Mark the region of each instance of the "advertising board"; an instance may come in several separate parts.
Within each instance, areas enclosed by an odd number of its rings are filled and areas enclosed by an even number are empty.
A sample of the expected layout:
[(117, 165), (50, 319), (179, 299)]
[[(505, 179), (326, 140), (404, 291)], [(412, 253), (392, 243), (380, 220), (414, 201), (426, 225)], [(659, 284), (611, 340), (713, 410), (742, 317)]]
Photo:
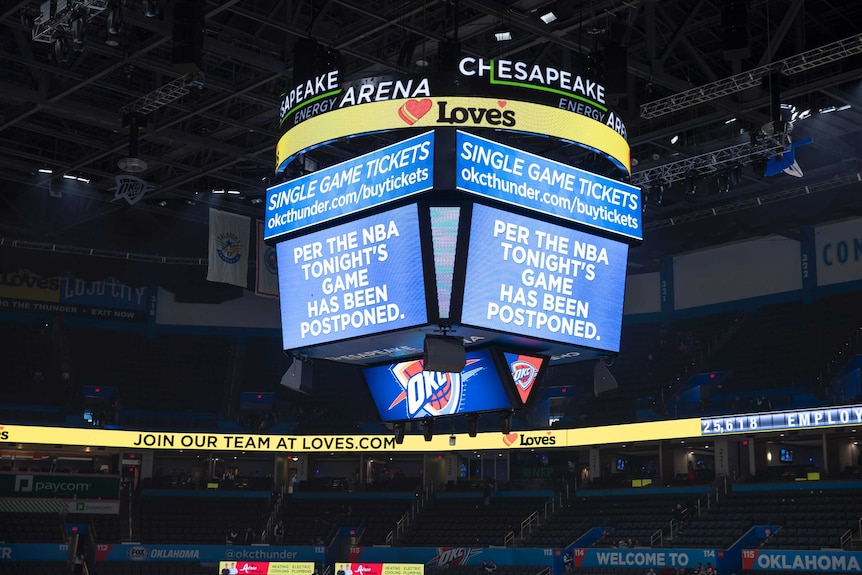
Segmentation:
[(351, 214), (430, 189), (433, 185), (434, 145), (434, 132), (429, 132), (278, 185), (267, 190), (264, 239), (268, 240), (346, 215)]
[(619, 347), (628, 247), (624, 244), (481, 205), (473, 207), (462, 314), (462, 324), (519, 334), (530, 337), (617, 352)]
[(217, 573), (220, 575), (243, 575), (247, 574), (262, 575), (312, 575), (315, 571), (315, 562), (277, 562), (255, 561), (220, 561)]
[(486, 128), (542, 136), (549, 136), (599, 152), (625, 173), (630, 173), (630, 149), (625, 137), (613, 128), (584, 115), (561, 108), (514, 99), (465, 96), (434, 96), (369, 102), (338, 109), (302, 122), (280, 138), (276, 148), (276, 172), (282, 172), (290, 161), (299, 154), (340, 139), (386, 131), (410, 129), (447, 128)]
[(75, 474), (4, 473), (0, 473), (0, 497), (19, 497), (36, 498), (95, 499), (99, 498), (112, 499), (118, 499), (120, 484), (120, 476)]
[(20, 269), (15, 271), (0, 271), (0, 311), (7, 311), (85, 317), (102, 319), (142, 321), (146, 320), (149, 300), (146, 287), (130, 287), (111, 277), (96, 281), (90, 281), (68, 276), (43, 277), (27, 269)]
[[(340, 70), (332, 69), (290, 87), (282, 96), (279, 112), (279, 125), (287, 132), (301, 123), (334, 111), (363, 104), (401, 99), (417, 99), (448, 95), (487, 96), (493, 98), (513, 98), (566, 110), (612, 128), (625, 138), (628, 134), (621, 118), (608, 108), (604, 86), (598, 82), (571, 70), (503, 58), (490, 59), (467, 56), (460, 59), (456, 66), (445, 66), (439, 74), (423, 75), (391, 74), (360, 78), (344, 81)], [(408, 119), (416, 115), (406, 109), (403, 113)]]
[(357, 562), (355, 563), (335, 563), (335, 570), (337, 575), (424, 575), (424, 564), (378, 563), (365, 563)]
[(824, 428), (846, 425), (862, 425), (862, 405), (848, 405), (831, 407), (802, 409), (785, 411), (743, 414), (714, 417), (705, 417), (701, 419), (701, 435), (716, 435), (784, 430)]
[(279, 243), (277, 247), (278, 270), (283, 342), (284, 349), (294, 349), (427, 323), (427, 315), (417, 207), (410, 205)]
[(467, 192), (634, 239), (642, 240), (641, 193), (639, 188), (458, 130), (456, 139), (457, 149), (455, 170), (457, 189)]

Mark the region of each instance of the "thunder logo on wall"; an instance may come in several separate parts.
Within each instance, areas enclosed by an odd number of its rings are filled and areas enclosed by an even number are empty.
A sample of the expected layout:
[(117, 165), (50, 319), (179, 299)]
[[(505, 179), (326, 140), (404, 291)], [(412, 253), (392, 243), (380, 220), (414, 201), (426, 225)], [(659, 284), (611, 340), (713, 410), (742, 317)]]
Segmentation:
[(511, 407), (506, 391), (489, 350), (468, 351), (466, 368), (460, 373), (423, 371), (423, 361), (415, 360), (367, 368), (363, 372), (383, 421), (393, 421), (503, 409)]

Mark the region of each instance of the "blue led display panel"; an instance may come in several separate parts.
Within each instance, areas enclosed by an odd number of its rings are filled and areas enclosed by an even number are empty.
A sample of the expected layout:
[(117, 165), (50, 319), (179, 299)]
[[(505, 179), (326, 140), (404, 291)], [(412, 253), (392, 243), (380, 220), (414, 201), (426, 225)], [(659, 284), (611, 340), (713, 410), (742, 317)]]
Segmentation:
[(411, 205), (279, 243), (277, 249), (283, 344), (285, 349), (295, 349), (428, 323), (427, 316), (417, 206)]
[(433, 188), (434, 132), (429, 132), (275, 186), (267, 190), (264, 238), (270, 239), (418, 193)]
[(611, 351), (619, 350), (628, 248), (626, 244), (598, 237), (481, 205), (473, 208), (461, 323), (475, 326), (563, 343)]
[(363, 373), (381, 417), (384, 422), (450, 415), (506, 409), (512, 407), (503, 382), (496, 367), (490, 350), (467, 351), (467, 365), (461, 373), (423, 371), (423, 360), (415, 360), (380, 366), (365, 368)]
[(637, 187), (470, 134), (458, 131), (457, 136), (456, 187), (461, 190), (634, 239), (642, 240), (641, 193)]

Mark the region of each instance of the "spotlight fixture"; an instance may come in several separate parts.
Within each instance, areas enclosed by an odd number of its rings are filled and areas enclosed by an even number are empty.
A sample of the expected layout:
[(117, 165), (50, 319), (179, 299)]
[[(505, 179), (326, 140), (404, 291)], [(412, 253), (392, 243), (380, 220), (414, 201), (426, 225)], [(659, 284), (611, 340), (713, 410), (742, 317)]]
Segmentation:
[(146, 0), (143, 2), (145, 15), (148, 18), (152, 18), (156, 17), (158, 13), (158, 9), (157, 2), (153, 0)]
[(505, 410), (500, 412), (500, 430), (502, 434), (507, 434), (511, 433), (512, 427), (512, 420), (513, 414), (512, 410)]
[(451, 446), (455, 446), (456, 444), (456, 437), (454, 434), (449, 436), (449, 445)]
[(495, 33), (495, 39), (499, 42), (512, 40), (512, 35), (510, 31), (501, 31)]
[(262, 200), (264, 199), (257, 197), (251, 199), (251, 203), (257, 205), (255, 204), (260, 204), (264, 201)]
[(733, 123), (737, 121), (737, 118), (733, 117), (724, 122), (726, 126), (727, 125)]
[(476, 437), (478, 432), (479, 414), (472, 413), (467, 415), (467, 430), (469, 437)]
[(811, 116), (811, 109), (809, 108), (810, 109), (806, 109), (799, 113), (798, 117), (797, 115), (797, 120), (803, 120)]
[(236, 190), (229, 190), (226, 192), (230, 195), (240, 195), (240, 191)]
[(822, 114), (832, 113), (832, 112), (836, 111), (836, 107), (834, 106), (827, 106), (829, 107), (824, 107), (819, 109), (819, 113)]
[(683, 190), (684, 194), (689, 195), (695, 195), (697, 190), (697, 177), (694, 172), (690, 172), (687, 176), (683, 184)]
[(76, 180), (77, 178), (77, 177), (71, 174), (64, 174), (63, 177), (65, 179), (72, 180)]
[(405, 432), (405, 424), (402, 422), (398, 422), (393, 425), (394, 436), (396, 444), (403, 444)]
[(756, 179), (761, 180), (764, 178), (765, 173), (767, 165), (767, 159), (764, 157), (760, 157), (752, 161), (752, 169), (754, 173)]
[(44, 174), (53, 174), (53, 170), (49, 168), (39, 168), (38, 171), (39, 173)]
[(851, 108), (851, 106), (850, 104), (847, 104), (837, 107), (835, 111), (843, 111), (847, 110)]
[(75, 178), (75, 179), (80, 182), (89, 184), (90, 183), (90, 179), (83, 177), (79, 177), (81, 176)]
[(678, 135), (674, 135), (670, 140), (670, 142), (672, 145), (677, 143), (679, 141), (679, 137)]
[(107, 12), (106, 25), (107, 37), (105, 41), (106, 45), (114, 47), (118, 47), (120, 44), (119, 36), (122, 30), (123, 23), (122, 18), (122, 6), (118, 3), (114, 3), (108, 8)]
[(80, 48), (84, 44), (86, 39), (85, 34), (86, 33), (84, 16), (79, 8), (75, 8), (69, 26), (69, 32), (75, 45)]
[(211, 193), (214, 194), (225, 194), (225, 190), (223, 189), (212, 189)]
[(166, 207), (167, 203), (165, 200), (162, 200), (158, 202), (158, 205), (161, 207)]
[(421, 427), (423, 434), (424, 440), (429, 443), (433, 437), (434, 426), (434, 422), (433, 418), (429, 417), (424, 417), (421, 422)]
[(557, 15), (553, 11), (549, 11), (544, 14), (540, 16), (540, 20), (546, 24), (550, 24), (558, 19)]
[(742, 180), (742, 168), (741, 164), (737, 164), (728, 171), (728, 178), (730, 186), (735, 186), (739, 184)]
[(70, 41), (68, 37), (64, 35), (59, 34), (54, 37), (53, 43), (54, 55), (56, 61), (60, 63), (66, 63), (69, 61), (71, 52)]
[(718, 194), (725, 194), (729, 192), (730, 186), (730, 177), (728, 172), (720, 172), (716, 178), (716, 190)]

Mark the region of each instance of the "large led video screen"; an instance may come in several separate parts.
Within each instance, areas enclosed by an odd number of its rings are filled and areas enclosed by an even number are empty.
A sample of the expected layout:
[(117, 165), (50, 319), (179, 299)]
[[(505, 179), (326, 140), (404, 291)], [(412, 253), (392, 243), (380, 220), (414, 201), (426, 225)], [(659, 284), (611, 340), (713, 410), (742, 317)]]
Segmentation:
[(280, 243), (277, 248), (283, 343), (284, 349), (295, 349), (428, 323), (427, 315), (417, 207), (410, 205)]
[(266, 218), (264, 238), (270, 239), (418, 193), (433, 188), (434, 132), (426, 133), (269, 188), (266, 195)]
[(464, 132), (457, 131), (456, 187), (461, 190), (616, 234), (639, 240), (643, 238), (642, 227), (641, 192), (637, 187)]
[(473, 209), (462, 312), (463, 324), (569, 344), (616, 352), (619, 348), (628, 248), (626, 244), (606, 239), (481, 205), (475, 205)]
[(388, 422), (439, 416), (498, 410), (512, 408), (505, 385), (496, 366), (490, 349), (467, 351), (467, 363), (462, 373), (423, 371), (423, 361), (419, 359), (387, 365), (365, 368), (363, 373), (382, 420)]

